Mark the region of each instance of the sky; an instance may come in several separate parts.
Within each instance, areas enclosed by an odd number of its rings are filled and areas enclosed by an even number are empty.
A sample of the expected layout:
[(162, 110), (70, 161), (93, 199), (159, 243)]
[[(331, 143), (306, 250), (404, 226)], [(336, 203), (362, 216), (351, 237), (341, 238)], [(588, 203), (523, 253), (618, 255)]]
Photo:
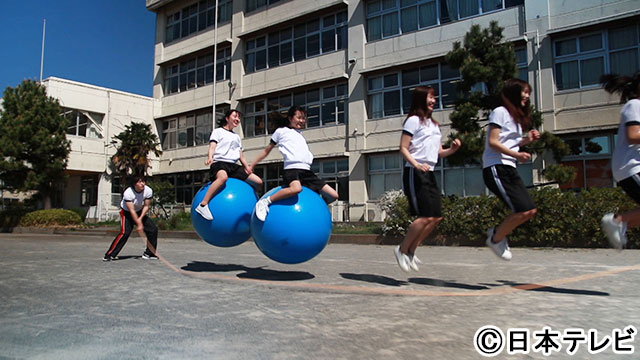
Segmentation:
[(148, 96), (152, 95), (155, 28), (155, 14), (145, 8), (145, 0), (0, 0), (0, 98), (6, 87), (15, 87), (26, 79), (39, 80), (43, 25), (43, 19), (46, 19), (43, 79), (51, 76)]

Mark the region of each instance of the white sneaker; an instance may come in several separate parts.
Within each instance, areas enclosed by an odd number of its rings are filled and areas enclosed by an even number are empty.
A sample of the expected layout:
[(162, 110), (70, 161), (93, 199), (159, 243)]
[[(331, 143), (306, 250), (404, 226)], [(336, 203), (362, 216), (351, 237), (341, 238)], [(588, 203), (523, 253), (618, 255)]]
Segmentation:
[(397, 262), (399, 266), (403, 271), (408, 272), (410, 271), (409, 264), (409, 260), (407, 256), (400, 251), (400, 247), (398, 244), (398, 246), (394, 248), (394, 252)]
[(603, 215), (601, 222), (601, 226), (604, 232), (608, 239), (611, 246), (616, 249), (621, 250), (625, 246), (627, 241), (626, 234), (626, 224), (622, 222), (615, 220), (615, 215), (611, 213)]
[(213, 220), (213, 217), (211, 213), (208, 205), (203, 206), (199, 204), (196, 208), (196, 212), (199, 214), (205, 219), (210, 221)]
[(487, 230), (487, 236), (486, 245), (500, 258), (507, 261), (512, 258), (512, 254), (508, 245), (508, 242), (506, 237), (501, 241), (497, 243), (493, 242), (494, 228), (492, 227)]
[(257, 218), (261, 221), (265, 221), (267, 215), (269, 210), (269, 205), (270, 201), (266, 197), (265, 199), (261, 199), (256, 203), (255, 212)]
[(418, 271), (419, 271), (418, 263), (422, 263), (415, 255), (410, 255), (408, 256), (409, 260), (409, 263), (408, 263), (411, 269), (417, 272)]

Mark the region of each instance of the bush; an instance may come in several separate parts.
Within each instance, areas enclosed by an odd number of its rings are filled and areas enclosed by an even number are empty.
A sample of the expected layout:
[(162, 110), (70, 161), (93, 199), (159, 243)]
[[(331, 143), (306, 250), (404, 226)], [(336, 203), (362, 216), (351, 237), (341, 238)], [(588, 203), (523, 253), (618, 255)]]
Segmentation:
[(88, 213), (88, 209), (83, 208), (79, 207), (70, 209), (72, 211), (78, 214), (83, 221), (86, 217), (87, 211)]
[(25, 206), (23, 203), (16, 203), (9, 206), (4, 210), (0, 211), (0, 230), (7, 233), (11, 229), (19, 224), (21, 218), (30, 211), (30, 208)]
[(392, 190), (386, 192), (380, 197), (378, 205), (386, 214), (386, 216), (381, 228), (382, 234), (385, 236), (398, 237), (404, 237), (409, 226), (415, 217), (410, 214), (408, 201), (401, 190)]
[[(538, 210), (537, 214), (529, 221), (517, 228), (509, 237), (510, 246), (546, 247), (572, 247), (585, 248), (608, 247), (608, 242), (600, 227), (600, 218), (609, 211), (614, 213), (627, 211), (639, 206), (618, 188), (593, 188), (578, 192), (564, 191), (553, 188), (541, 188), (530, 191)], [(436, 229), (433, 237), (428, 239), (429, 243), (483, 246), (487, 227), (498, 225), (511, 211), (495, 196), (483, 196), (461, 198), (456, 196), (443, 197), (442, 202), (443, 220)], [(404, 236), (408, 226), (413, 219), (408, 214), (408, 205), (404, 196), (392, 200), (383, 227), (391, 236)], [(640, 229), (629, 229), (627, 234), (629, 248), (640, 248)]]
[(156, 218), (158, 228), (161, 230), (193, 230), (193, 227), (191, 223), (191, 216), (190, 212), (182, 212), (174, 214), (168, 219)]
[(60, 209), (51, 209), (47, 210), (39, 210), (28, 213), (21, 218), (20, 223), (21, 226), (32, 226), (36, 227), (53, 226), (61, 226), (80, 225), (82, 224), (82, 220), (78, 214), (70, 210)]

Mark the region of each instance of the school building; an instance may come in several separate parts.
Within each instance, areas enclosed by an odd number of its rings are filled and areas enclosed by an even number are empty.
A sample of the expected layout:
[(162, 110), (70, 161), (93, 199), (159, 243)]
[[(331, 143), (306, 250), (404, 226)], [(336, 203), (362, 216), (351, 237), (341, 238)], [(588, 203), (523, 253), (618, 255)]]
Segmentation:
[[(75, 121), (69, 170), (72, 176), (63, 195), (81, 205), (90, 203), (97, 219), (116, 211), (119, 192), (110, 184), (108, 160), (112, 148), (107, 145), (129, 120), (151, 122), (162, 143), (163, 155), (152, 163), (153, 178), (170, 181), (175, 187), (175, 201), (187, 205), (209, 174), (205, 165), (214, 101), (218, 115), (231, 108), (243, 111), (241, 134), (246, 159), (251, 162), (268, 143), (274, 128), (267, 113), (286, 109), (293, 104), (304, 106), (308, 112), (307, 129), (302, 131), (315, 157), (313, 170), (339, 191), (340, 199), (330, 207), (335, 221), (375, 221), (383, 219), (376, 201), (384, 191), (400, 188), (403, 163), (398, 151), (401, 125), (409, 106), (410, 89), (420, 84), (433, 86), (440, 97), (433, 117), (440, 123), (445, 139), (450, 130), (449, 116), (456, 96), (455, 85), (461, 74), (445, 65), (444, 56), (456, 41), (460, 41), (473, 23), (486, 27), (495, 20), (504, 28), (505, 39), (515, 46), (520, 76), (533, 86), (532, 103), (544, 114), (544, 130), (558, 134), (573, 150), (562, 162), (578, 169), (577, 179), (565, 188), (615, 187), (609, 167), (620, 110), (617, 97), (607, 95), (598, 85), (599, 75), (614, 72), (628, 75), (640, 69), (640, 3), (636, 0), (541, 1), (537, 0), (218, 0), (217, 37), (215, 29), (215, 0), (146, 0), (147, 9), (157, 14), (155, 48), (153, 98), (48, 78), (50, 95), (60, 98)], [(435, 169), (443, 194), (470, 196), (486, 193), (479, 166), (453, 167), (443, 161)], [(265, 180), (264, 191), (281, 183), (282, 157), (274, 150), (255, 171)], [(549, 159), (539, 158), (518, 168), (523, 180), (532, 186), (546, 181), (537, 174)], [(218, 46), (214, 62), (214, 43)]]

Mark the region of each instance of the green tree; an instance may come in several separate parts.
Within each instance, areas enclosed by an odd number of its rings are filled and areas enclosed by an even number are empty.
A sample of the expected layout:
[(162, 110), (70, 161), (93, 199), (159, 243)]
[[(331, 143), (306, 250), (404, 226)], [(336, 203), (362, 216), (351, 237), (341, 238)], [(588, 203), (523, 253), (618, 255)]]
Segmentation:
[[(153, 190), (153, 199), (154, 209), (153, 209), (157, 216), (163, 217), (164, 219), (168, 219), (170, 216), (168, 212), (164, 206), (175, 202), (175, 188), (170, 182), (166, 181), (151, 181), (147, 183)], [(163, 212), (161, 215), (157, 209), (158, 208)]]
[[(458, 97), (456, 101), (455, 108), (450, 117), (453, 130), (448, 139), (460, 138), (463, 144), (460, 150), (448, 159), (452, 164), (460, 165), (480, 158), (484, 148), (486, 132), (482, 125), (487, 121), (491, 111), (502, 104), (500, 94), (504, 80), (515, 77), (517, 73), (515, 53), (511, 43), (503, 42), (503, 29), (493, 20), (488, 27), (483, 29), (478, 25), (473, 25), (465, 36), (462, 43), (458, 41), (453, 44), (453, 49), (446, 55), (445, 60), (451, 67), (459, 69), (463, 79), (457, 84)], [(556, 136), (548, 132), (543, 132), (539, 141), (530, 145), (526, 150), (542, 156), (548, 149), (556, 162), (569, 153), (569, 147)], [(543, 175), (549, 180), (563, 183), (571, 181), (575, 175), (573, 168), (555, 164), (544, 170)], [(543, 120), (540, 111), (532, 109), (532, 128), (539, 128)]]
[(70, 151), (70, 142), (66, 137), (68, 121), (62, 114), (62, 110), (57, 99), (47, 96), (45, 87), (34, 80), (25, 80), (15, 88), (8, 87), (4, 90), (2, 109), (0, 109), (0, 180), (4, 189), (12, 191), (23, 191), (36, 190), (42, 198), (45, 209), (51, 209), (51, 197), (57, 186), (64, 183), (66, 179), (65, 172)]
[(152, 152), (158, 157), (162, 154), (158, 137), (152, 131), (151, 125), (142, 123), (133, 122), (125, 126), (125, 130), (113, 137), (111, 144), (117, 148), (116, 152), (112, 157), (112, 162), (122, 181), (126, 181), (127, 176), (134, 175), (147, 175), (150, 167), (150, 162), (149, 153)]

